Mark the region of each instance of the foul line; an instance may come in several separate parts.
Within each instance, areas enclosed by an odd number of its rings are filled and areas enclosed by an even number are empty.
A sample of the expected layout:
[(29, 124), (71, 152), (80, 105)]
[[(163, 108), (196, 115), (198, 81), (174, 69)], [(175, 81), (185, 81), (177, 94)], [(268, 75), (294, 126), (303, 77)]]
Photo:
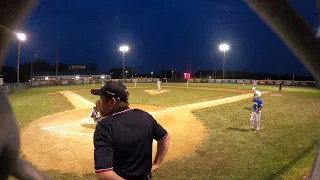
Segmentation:
[[(228, 102), (228, 100), (240, 100), (248, 98), (253, 96), (250, 94), (244, 94), (246, 95), (241, 95), (229, 97), (215, 100), (208, 101), (197, 103), (189, 104), (175, 107), (168, 109), (158, 111), (149, 113), (151, 114), (155, 114), (159, 113), (168, 112), (174, 110), (183, 109), (188, 108), (195, 107), (207, 104), (217, 103), (220, 102), (227, 101), (227, 103), (221, 103), (223, 104), (227, 104)], [(207, 108), (205, 107), (199, 107), (202, 108)], [(211, 107), (213, 106), (209, 106), (207, 107)], [(217, 104), (220, 105), (222, 104)], [(217, 105), (212, 105), (215, 106)]]
[(52, 127), (48, 128), (50, 127), (46, 128), (42, 128), (42, 130), (46, 130), (54, 132), (56, 132), (64, 134), (71, 134), (75, 135), (88, 136), (93, 137), (93, 134), (85, 133), (72, 132), (59, 130), (53, 129), (50, 128)]
[(79, 100), (91, 107), (94, 107), (95, 105), (95, 104), (88, 100), (77, 94), (71, 92), (67, 90), (64, 90), (69, 93)]

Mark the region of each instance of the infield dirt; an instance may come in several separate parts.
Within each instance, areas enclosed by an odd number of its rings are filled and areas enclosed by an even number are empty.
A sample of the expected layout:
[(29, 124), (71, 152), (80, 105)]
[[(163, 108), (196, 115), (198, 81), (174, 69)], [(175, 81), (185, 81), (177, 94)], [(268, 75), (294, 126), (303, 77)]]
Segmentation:
[[(21, 149), (28, 160), (43, 170), (60, 170), (63, 172), (67, 172), (81, 174), (85, 174), (94, 172), (93, 157), (93, 145), (92, 136), (94, 129), (86, 128), (81, 126), (79, 121), (88, 117), (92, 109), (91, 103), (84, 103), (86, 100), (68, 91), (62, 92), (76, 108), (76, 109), (63, 112), (43, 117), (34, 121), (28, 126), (21, 131)], [(171, 136), (171, 142), (169, 151), (165, 161), (169, 161), (186, 156), (191, 156), (195, 155), (194, 150), (199, 146), (206, 136), (206, 129), (196, 118), (191, 112), (193, 110), (232, 102), (247, 98), (252, 97), (252, 93), (211, 101), (192, 104), (169, 108), (147, 105), (139, 105), (133, 104), (129, 106), (132, 108), (138, 108), (146, 111), (152, 114), (159, 123), (167, 129)], [(156, 149), (156, 143), (154, 143), (154, 153)]]

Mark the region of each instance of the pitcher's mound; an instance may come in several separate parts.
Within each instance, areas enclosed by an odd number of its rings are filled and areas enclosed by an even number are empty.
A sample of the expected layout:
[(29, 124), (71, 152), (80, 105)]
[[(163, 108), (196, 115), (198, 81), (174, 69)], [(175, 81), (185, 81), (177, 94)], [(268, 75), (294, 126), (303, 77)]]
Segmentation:
[(162, 91), (154, 90), (143, 90), (146, 92), (152, 95), (156, 95), (168, 92), (171, 90), (160, 90)]

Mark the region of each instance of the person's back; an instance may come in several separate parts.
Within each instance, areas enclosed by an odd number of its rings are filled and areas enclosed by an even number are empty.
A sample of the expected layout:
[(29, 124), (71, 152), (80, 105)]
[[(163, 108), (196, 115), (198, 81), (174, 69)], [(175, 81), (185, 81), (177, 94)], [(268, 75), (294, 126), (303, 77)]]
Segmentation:
[[(100, 95), (100, 100), (98, 104), (99, 109), (105, 118), (98, 122), (94, 135), (94, 144), (95, 150), (94, 154), (95, 162), (95, 170), (100, 179), (130, 179), (135, 180), (146, 179), (151, 172), (159, 167), (167, 152), (169, 144), (169, 136), (166, 130), (148, 113), (138, 109), (130, 109), (127, 102), (128, 98), (127, 90), (122, 84), (120, 85), (115, 82), (107, 82), (104, 87), (99, 90), (93, 90), (91, 94)], [(153, 139), (158, 140), (158, 147), (156, 157), (153, 164), (152, 161), (152, 149)]]

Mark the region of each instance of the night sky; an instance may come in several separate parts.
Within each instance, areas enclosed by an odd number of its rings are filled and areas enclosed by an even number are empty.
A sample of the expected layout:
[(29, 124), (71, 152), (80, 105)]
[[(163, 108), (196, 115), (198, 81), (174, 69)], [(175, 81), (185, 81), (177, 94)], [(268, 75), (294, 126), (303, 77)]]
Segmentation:
[[(267, 72), (280, 74), (293, 73), (305, 75), (309, 74), (305, 68), (284, 44), (242, 0), (131, 0), (41, 0), (20, 30), (28, 35), (28, 40), (21, 45), (21, 63), (31, 61), (36, 53), (40, 59), (44, 59), (50, 63), (55, 63), (57, 46), (59, 48), (60, 62), (71, 64), (86, 64), (90, 62), (96, 63), (100, 69), (105, 71), (113, 67), (122, 67), (121, 53), (118, 49), (120, 45), (125, 44), (129, 45), (131, 49), (126, 55), (126, 65), (134, 68), (139, 73), (151, 72), (152, 67), (156, 73), (165, 68), (167, 69), (176, 68), (181, 71), (187, 71), (191, 59), (191, 65), (194, 71), (198, 67), (202, 69), (222, 69), (222, 53), (217, 49), (220, 42), (226, 42), (232, 47), (227, 54), (226, 69)], [(291, 3), (313, 29), (317, 28), (316, 0), (290, 0)], [(16, 67), (17, 51), (17, 41), (13, 43), (7, 59), (7, 64)]]

